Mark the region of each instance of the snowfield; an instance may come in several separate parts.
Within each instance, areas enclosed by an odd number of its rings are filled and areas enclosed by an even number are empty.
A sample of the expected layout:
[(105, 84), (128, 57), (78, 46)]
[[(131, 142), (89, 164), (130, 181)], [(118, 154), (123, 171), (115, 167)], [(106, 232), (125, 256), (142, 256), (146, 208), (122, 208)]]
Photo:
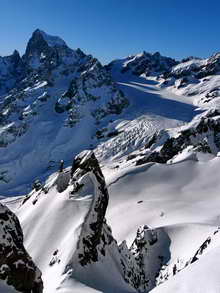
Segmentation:
[[(109, 191), (110, 200), (106, 216), (108, 223), (111, 227), (115, 238), (119, 243), (126, 240), (128, 247), (132, 245), (139, 227), (146, 225), (156, 231), (163, 231), (168, 238), (156, 254), (166, 257), (166, 262), (163, 266), (157, 281), (160, 285), (151, 292), (201, 292), (218, 292), (218, 276), (219, 270), (217, 262), (220, 242), (219, 226), (220, 222), (219, 205), (219, 185), (218, 172), (220, 164), (219, 157), (211, 159), (198, 161), (190, 160), (170, 165), (150, 164), (142, 166), (121, 166), (117, 170), (107, 166), (103, 169)], [(65, 276), (64, 271), (70, 257), (76, 249), (76, 243), (79, 236), (79, 229), (90, 206), (93, 193), (92, 183), (86, 181), (86, 188), (82, 193), (78, 193), (71, 197), (69, 193), (72, 189), (72, 185), (62, 193), (58, 193), (55, 186), (46, 194), (40, 196), (36, 203), (34, 203), (36, 195), (32, 194), (31, 198), (22, 207), (7, 200), (7, 204), (18, 215), (24, 231), (26, 248), (43, 273), (45, 292), (95, 292), (90, 286), (100, 292), (134, 292), (120, 286), (120, 281), (115, 282), (113, 271), (112, 254), (108, 261), (109, 270), (95, 268), (91, 269), (85, 283), (91, 285), (86, 287), (74, 279), (70, 278), (61, 285)], [(201, 253), (197, 262), (187, 265), (201, 246), (210, 236), (210, 242)], [(45, 187), (53, 186), (58, 174), (54, 174), (48, 181)], [(209, 274), (209, 282), (202, 283), (197, 281), (203, 275)], [(93, 279), (99, 276), (103, 281), (99, 289)], [(174, 266), (181, 272), (173, 276)], [(210, 275), (210, 269), (214, 266), (216, 270)], [(112, 271), (110, 275), (104, 276), (108, 271)], [(152, 266), (148, 266), (149, 274)], [(116, 285), (111, 289), (111, 283)], [(54, 261), (55, 265), (49, 265)]]
[(176, 95), (165, 89), (158, 88), (158, 83), (153, 77), (147, 79), (143, 77), (138, 77), (128, 73), (120, 74), (119, 66), (122, 65), (116, 63), (112, 71), (113, 77), (121, 89), (129, 99), (130, 105), (123, 115), (123, 119), (117, 120), (109, 124), (107, 128), (109, 132), (117, 129), (118, 135), (103, 142), (100, 142), (95, 151), (96, 155), (101, 162), (110, 159), (117, 159), (136, 150), (145, 144), (149, 137), (157, 131), (168, 128), (172, 128), (183, 125), (191, 120), (201, 112), (197, 107), (193, 105), (193, 100), (185, 96)]

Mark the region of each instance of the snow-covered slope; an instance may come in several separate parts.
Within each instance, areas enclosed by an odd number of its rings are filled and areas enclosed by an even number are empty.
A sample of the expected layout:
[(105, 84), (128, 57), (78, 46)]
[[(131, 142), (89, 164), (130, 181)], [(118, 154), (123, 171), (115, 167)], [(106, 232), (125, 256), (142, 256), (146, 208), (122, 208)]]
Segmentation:
[[(204, 292), (203, 287), (208, 292), (218, 292), (218, 278), (217, 273), (212, 276), (212, 282), (208, 282), (205, 287), (198, 282), (193, 281), (194, 276), (190, 274), (193, 267), (201, 261), (201, 273), (200, 278), (205, 278), (210, 267), (206, 267), (206, 262), (203, 258), (208, 257), (208, 253), (213, 253), (210, 260), (214, 261), (218, 257), (215, 247), (219, 247), (219, 237), (218, 233), (219, 219), (219, 184), (218, 180), (219, 166), (219, 158), (211, 159), (210, 162), (207, 157), (197, 161), (189, 159), (185, 161), (177, 164), (167, 165), (155, 164), (149, 163), (145, 165), (135, 167), (133, 163), (129, 167), (125, 165), (113, 170), (106, 169), (104, 172), (106, 175), (111, 172), (111, 177), (107, 181), (109, 185), (110, 203), (107, 218), (114, 232), (115, 238), (119, 240), (127, 239), (128, 243), (132, 243), (135, 236), (137, 227), (147, 225), (156, 230), (163, 229), (167, 239), (159, 251), (161, 258), (164, 262), (156, 280), (157, 284), (163, 283), (167, 291), (163, 291), (163, 285), (158, 287), (157, 292)], [(189, 273), (185, 279), (181, 279), (177, 274), (183, 274), (187, 275), (187, 270)], [(153, 259), (154, 263), (158, 260), (154, 255)], [(177, 279), (174, 286), (171, 281)], [(216, 271), (219, 271), (219, 266), (216, 265)], [(197, 261), (195, 255), (199, 256)], [(198, 270), (197, 280), (199, 277), (199, 272)]]
[(220, 76), (219, 78), (220, 70), (220, 64), (219, 66), (220, 54), (218, 53), (207, 59), (190, 58), (185, 60), (172, 68), (171, 70), (163, 74), (160, 78), (160, 82), (162, 87), (168, 87), (172, 91), (177, 94), (182, 95), (189, 96), (194, 98), (194, 103), (199, 106), (207, 108), (208, 107), (219, 106), (219, 86)]
[(167, 128), (171, 128), (182, 125), (192, 120), (192, 118), (199, 113), (197, 109), (193, 104), (193, 101), (184, 96), (174, 94), (166, 89), (162, 89), (158, 87), (158, 82), (153, 78), (138, 77), (129, 72), (121, 73), (121, 68), (123, 64), (124, 60), (113, 61), (110, 67), (112, 76), (114, 80), (129, 100), (129, 106), (124, 112), (121, 119), (115, 121), (104, 128), (98, 133), (100, 137), (99, 143), (95, 151), (99, 161), (117, 159), (134, 151), (145, 145), (151, 136), (157, 131)]
[[(2, 195), (8, 195), (23, 194), (29, 191), (35, 179), (45, 180), (47, 176), (57, 169), (57, 164), (62, 158), (67, 165), (71, 164), (72, 156), (86, 148), (98, 148), (95, 153), (100, 161), (122, 156), (144, 145), (149, 137), (156, 130), (178, 126), (190, 121), (196, 114), (192, 101), (187, 99), (183, 96), (172, 94), (165, 89), (160, 89), (153, 78), (146, 79), (132, 74), (132, 69), (121, 73), (121, 69), (127, 61), (123, 60), (114, 61), (111, 65), (106, 68), (101, 65), (98, 60), (89, 55), (85, 55), (80, 49), (72, 50), (58, 37), (49, 36), (40, 30), (36, 30), (29, 41), (22, 61), (25, 65), (25, 76), (7, 95), (3, 96), (0, 105), (0, 156), (0, 191)], [(146, 63), (155, 75), (171, 68), (176, 62), (172, 59), (163, 57), (159, 54), (149, 54), (145, 53), (130, 60), (128, 65), (133, 68), (133, 61), (138, 64)]]
[[(193, 274), (190, 273), (198, 263), (201, 272), (206, 272), (206, 258), (210, 255), (210, 263), (215, 260), (220, 243), (219, 232), (219, 198), (218, 194), (219, 184), (218, 176), (219, 164), (219, 158), (201, 157), (195, 161), (190, 158), (181, 162), (168, 165), (148, 163), (137, 167), (134, 161), (122, 162), (119, 167), (112, 169), (110, 165), (106, 165), (103, 169), (105, 175), (110, 197), (106, 217), (111, 229), (107, 227), (104, 218), (108, 200), (107, 190), (96, 161), (91, 152), (85, 152), (77, 157), (73, 165), (73, 171), (68, 169), (61, 173), (55, 173), (40, 190), (34, 191), (26, 198), (5, 200), (18, 215), (24, 230), (26, 247), (43, 273), (45, 292), (92, 292), (96, 290), (102, 292), (150, 292), (156, 285), (158, 292), (167, 286), (167, 292), (175, 292), (176, 288), (186, 293), (193, 289)], [(205, 285), (210, 292), (218, 292), (218, 276), (216, 267), (216, 274), (212, 276), (212, 281)], [(139, 280), (134, 277), (135, 273), (144, 279)], [(118, 245), (114, 239), (122, 243)], [(36, 246), (37, 239), (41, 241)], [(185, 281), (181, 278), (186, 275)]]
[(162, 88), (166, 88), (175, 94), (182, 96), (186, 96), (193, 100), (194, 104), (204, 108), (216, 106), (219, 106), (219, 102), (220, 92), (219, 87), (220, 61), (220, 55), (218, 52), (209, 58), (204, 59), (193, 57), (186, 58), (178, 62), (170, 58), (161, 56), (158, 52), (154, 54), (143, 52), (143, 53), (128, 57), (120, 60), (116, 60), (110, 63), (106, 68), (114, 69), (116, 65), (121, 73), (129, 72), (139, 76), (150, 78), (153, 77), (155, 81), (159, 82), (158, 85)]
[[(103, 175), (94, 154), (90, 151), (85, 151), (76, 157), (71, 169), (64, 170), (63, 172), (53, 174), (44, 186), (38, 190), (34, 191), (25, 198), (21, 198), (18, 204), (14, 209), (18, 215), (22, 225), (26, 237), (25, 241), (27, 250), (30, 251), (35, 261), (42, 271), (44, 286), (44, 292), (84, 292), (83, 290), (89, 290), (85, 292), (137, 292), (136, 289), (143, 291), (148, 286), (141, 268), (135, 260), (125, 243), (120, 247), (113, 237), (111, 229), (106, 222), (105, 215), (108, 204), (109, 197), (108, 192)], [(14, 202), (9, 200), (8, 205)], [(87, 287), (95, 288), (90, 290)]]

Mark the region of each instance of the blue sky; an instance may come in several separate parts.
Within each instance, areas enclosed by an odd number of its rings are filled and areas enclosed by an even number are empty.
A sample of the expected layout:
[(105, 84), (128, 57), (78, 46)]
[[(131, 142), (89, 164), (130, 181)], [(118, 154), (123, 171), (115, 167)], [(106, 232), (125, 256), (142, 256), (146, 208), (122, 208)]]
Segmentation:
[(105, 64), (113, 59), (136, 53), (144, 50), (150, 52), (160, 51), (162, 54), (180, 59), (190, 55), (206, 57), (220, 50), (220, 40), (219, 36), (220, 26), (220, 1), (214, 0), (183, 0), (88, 0), (1, 0), (0, 7), (0, 55), (8, 55), (16, 48), (23, 54), (28, 40), (35, 29), (39, 28), (52, 35), (58, 35), (64, 39), (70, 47), (75, 48), (80, 47), (84, 52), (93, 54)]

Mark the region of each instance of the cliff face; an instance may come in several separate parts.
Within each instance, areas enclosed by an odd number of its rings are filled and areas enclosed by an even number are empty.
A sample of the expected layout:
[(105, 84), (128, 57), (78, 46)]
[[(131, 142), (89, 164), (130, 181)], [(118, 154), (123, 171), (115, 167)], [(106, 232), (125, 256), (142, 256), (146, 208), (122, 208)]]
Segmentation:
[[(91, 204), (83, 222), (77, 243), (76, 249), (69, 263), (66, 267), (65, 272), (70, 278), (74, 278), (82, 282), (99, 290), (106, 288), (104, 284), (103, 279), (108, 283), (108, 292), (118, 292), (125, 289), (129, 292), (133, 292), (137, 289), (143, 288), (143, 280), (139, 274), (138, 267), (130, 260), (131, 254), (125, 244), (119, 246), (113, 236), (110, 226), (107, 224), (105, 216), (108, 205), (109, 196), (105, 180), (96, 158), (92, 151), (85, 151), (76, 157), (71, 170), (73, 181), (77, 180), (79, 188), (87, 188), (86, 185), (80, 184), (80, 180), (91, 183), (91, 187), (94, 195)], [(114, 277), (118, 279), (117, 286), (113, 281)], [(106, 273), (106, 267), (110, 269), (111, 274)], [(75, 190), (72, 191), (74, 195)]]
[(29, 255), (25, 249), (23, 243), (23, 233), (18, 219), (8, 208), (1, 204), (0, 205), (0, 220), (1, 224), (0, 229), (0, 279), (4, 280), (7, 284), (12, 286), (20, 292), (31, 293), (43, 293), (43, 285), (41, 277), (41, 272), (34, 263)]
[[(94, 184), (94, 189), (95, 195), (92, 203), (88, 213), (83, 224), (82, 229), (81, 235), (77, 245), (79, 250), (78, 254), (78, 258), (81, 265), (84, 266), (90, 263), (98, 261), (99, 254), (105, 254), (104, 248), (106, 244), (110, 245), (114, 240), (110, 233), (106, 234), (103, 230), (103, 225), (105, 225), (105, 215), (108, 204), (109, 197), (108, 192), (102, 172), (97, 161), (93, 152), (86, 152), (76, 157), (73, 168), (72, 172), (74, 177), (79, 178), (87, 174), (90, 177)], [(111, 230), (106, 226), (108, 232)], [(76, 170), (74, 173), (74, 169)]]

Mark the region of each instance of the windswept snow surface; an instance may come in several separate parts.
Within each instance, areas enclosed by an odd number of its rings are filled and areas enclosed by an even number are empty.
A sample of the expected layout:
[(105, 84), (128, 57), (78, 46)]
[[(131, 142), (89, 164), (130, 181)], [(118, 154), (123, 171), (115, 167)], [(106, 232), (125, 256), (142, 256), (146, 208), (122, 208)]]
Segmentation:
[[(131, 162), (121, 161), (120, 167), (113, 169), (111, 165), (106, 165), (103, 169), (109, 191), (110, 199), (106, 218), (112, 229), (114, 237), (119, 243), (125, 239), (129, 247), (133, 243), (138, 227), (146, 225), (153, 229), (163, 231), (167, 238), (167, 246), (161, 246), (157, 254), (167, 256), (166, 264), (162, 269), (157, 281), (159, 286), (151, 292), (188, 293), (219, 292), (219, 277), (220, 269), (217, 263), (220, 246), (220, 230), (219, 195), (220, 183), (219, 179), (220, 161), (219, 156), (212, 159), (208, 157), (198, 161), (190, 160), (170, 165), (158, 164), (148, 164), (141, 166), (136, 166)], [(119, 278), (115, 283), (115, 276), (111, 282), (118, 285), (114, 288), (110, 288), (108, 284), (110, 276), (114, 276), (114, 265), (109, 258), (108, 271), (103, 270), (99, 265), (91, 270), (86, 284), (78, 281), (65, 275), (65, 268), (76, 248), (77, 241), (84, 218), (90, 207), (92, 198), (94, 196), (92, 184), (88, 177), (84, 178), (85, 188), (80, 192), (71, 197), (70, 193), (72, 186), (68, 187), (64, 192), (58, 193), (55, 184), (57, 174), (53, 174), (48, 180), (46, 187), (50, 187), (49, 193), (40, 196), (35, 204), (35, 195), (22, 206), (14, 205), (14, 209), (20, 220), (24, 231), (26, 248), (43, 273), (45, 293), (95, 292), (118, 293), (136, 292), (120, 288)], [(210, 237), (210, 242), (198, 256), (199, 260), (193, 264), (189, 263), (202, 245)], [(104, 279), (101, 291), (90, 285), (98, 278)], [(205, 282), (205, 276), (212, 274), (209, 282)], [(175, 265), (180, 272), (173, 276)], [(213, 273), (209, 273), (213, 265), (215, 267)], [(10, 208), (10, 200), (8, 204)]]
[[(107, 179), (110, 195), (110, 204), (107, 216), (109, 222), (113, 229), (117, 239), (121, 240), (126, 239), (132, 239), (138, 225), (147, 224), (151, 227), (156, 227), (181, 224), (188, 225), (192, 223), (218, 226), (220, 222), (219, 213), (219, 205), (218, 190), (220, 186), (217, 175), (220, 165), (220, 160), (218, 157), (206, 162), (188, 160), (180, 163), (170, 165), (158, 164), (148, 164), (141, 166), (122, 166), (118, 169), (112, 169), (104, 168), (104, 173)], [(122, 217), (126, 214), (126, 221), (118, 220), (117, 216)], [(120, 232), (124, 230), (124, 235), (119, 239)], [(138, 201), (144, 201), (139, 204)], [(134, 225), (134, 231), (131, 230)]]
[(140, 113), (152, 113), (156, 115), (166, 117), (164, 118), (176, 119), (181, 121), (186, 122), (190, 121), (195, 114), (194, 112), (195, 108), (193, 105), (193, 101), (190, 98), (173, 94), (168, 91), (161, 89), (157, 88), (158, 83), (154, 77), (149, 78), (136, 76), (129, 73), (121, 73), (120, 70), (122, 61), (118, 60), (114, 65), (112, 69), (112, 74), (113, 78), (121, 87), (124, 92), (130, 97), (133, 108), (130, 108), (130, 110), (134, 110), (136, 115), (140, 117)]
[(208, 59), (190, 58), (184, 61), (184, 60), (172, 68), (163, 75), (158, 76), (158, 80), (160, 80), (160, 85), (162, 88), (166, 87), (170, 91), (178, 95), (183, 95), (188, 97), (194, 100), (194, 104), (202, 108), (220, 107), (220, 96), (219, 83), (220, 77), (219, 60), (220, 54), (216, 53)]
[(193, 58), (188, 61), (181, 63), (177, 65), (172, 67), (171, 73), (180, 74), (187, 71), (194, 70), (202, 66), (206, 65), (208, 59), (205, 59)]
[(200, 261), (193, 264), (186, 270), (183, 271), (176, 275), (173, 279), (169, 280), (160, 286), (157, 287), (150, 292), (155, 293), (205, 293), (216, 293), (220, 292), (219, 270), (219, 266), (220, 248), (218, 247), (211, 252), (205, 255)]
[[(110, 203), (107, 215), (107, 219), (112, 228), (115, 236), (118, 241), (127, 240), (128, 244), (131, 244), (136, 234), (137, 227), (141, 225), (147, 225), (153, 228), (162, 227), (170, 240), (169, 253), (169, 259), (160, 276), (167, 276), (168, 280), (151, 292), (188, 293), (210, 292), (219, 293), (219, 278), (220, 268), (217, 262), (219, 257), (220, 241), (217, 231), (220, 224), (219, 202), (219, 193), (220, 185), (219, 180), (220, 158), (215, 158), (207, 161), (187, 161), (171, 165), (149, 164), (139, 167), (128, 167), (110, 170), (104, 170), (109, 187), (110, 199)], [(201, 256), (198, 261), (186, 267), (186, 263), (190, 260), (202, 244), (210, 236), (210, 243)], [(173, 268), (175, 264), (178, 270), (183, 270), (173, 277)], [(161, 254), (165, 252), (160, 251)]]

